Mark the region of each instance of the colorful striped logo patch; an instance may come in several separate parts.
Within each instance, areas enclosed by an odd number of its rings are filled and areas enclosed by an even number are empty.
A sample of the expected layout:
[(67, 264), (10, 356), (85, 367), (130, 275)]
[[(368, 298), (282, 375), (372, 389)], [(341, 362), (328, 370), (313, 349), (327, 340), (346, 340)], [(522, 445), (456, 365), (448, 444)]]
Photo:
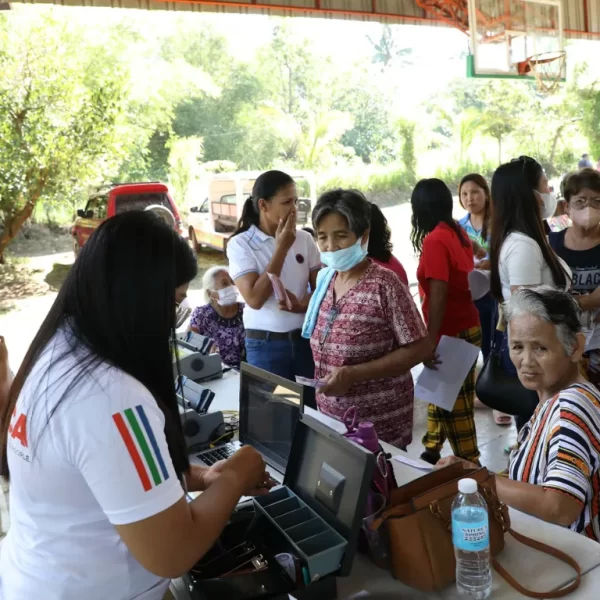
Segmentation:
[(133, 409), (129, 408), (112, 416), (114, 422), (131, 458), (144, 490), (148, 491), (157, 486), (169, 478), (169, 474), (143, 406), (139, 405)]

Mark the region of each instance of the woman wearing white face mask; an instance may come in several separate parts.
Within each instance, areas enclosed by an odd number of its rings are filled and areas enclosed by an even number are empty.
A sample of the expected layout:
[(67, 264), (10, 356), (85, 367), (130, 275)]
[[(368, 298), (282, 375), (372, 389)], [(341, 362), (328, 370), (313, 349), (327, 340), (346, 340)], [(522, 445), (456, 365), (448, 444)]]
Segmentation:
[(600, 385), (600, 331), (596, 333), (596, 317), (600, 308), (600, 173), (592, 169), (585, 169), (567, 176), (564, 186), (564, 193), (568, 214), (573, 225), (562, 231), (550, 234), (549, 241), (554, 250), (569, 266), (573, 273), (573, 281), (572, 292), (576, 294), (580, 307), (584, 311), (583, 324), (587, 339), (584, 361), (586, 366), (586, 374), (589, 380), (596, 385)]
[[(571, 283), (571, 272), (567, 264), (556, 255), (548, 242), (544, 220), (551, 217), (556, 212), (557, 200), (550, 192), (547, 178), (541, 165), (533, 158), (522, 156), (499, 167), (492, 178), (492, 214), (490, 252), (491, 268), (491, 292), (498, 302), (507, 302), (514, 291), (522, 287), (535, 287), (541, 285), (549, 285), (562, 290), (569, 290)], [(515, 417), (518, 430), (528, 421), (537, 405), (537, 395), (530, 394), (530, 400)], [(505, 334), (501, 351), (503, 369), (507, 375), (517, 378), (516, 370), (509, 356), (508, 338)], [(503, 410), (498, 405), (494, 409)]]
[(238, 301), (238, 292), (229, 274), (227, 267), (218, 266), (207, 270), (203, 277), (203, 286), (208, 303), (195, 309), (192, 315), (190, 323), (190, 329), (198, 334), (206, 336), (214, 340), (216, 348), (225, 364), (238, 369), (245, 355), (245, 335), (243, 321), (244, 304)]
[(360, 192), (349, 190), (335, 190), (322, 195), (314, 209), (313, 220), (322, 263), (327, 267), (320, 272), (303, 331), (303, 336), (310, 337), (315, 364), (315, 376), (323, 385), (317, 388), (317, 403), (320, 411), (341, 420), (349, 407), (356, 407), (359, 420), (372, 422), (380, 439), (399, 447), (405, 447), (412, 441), (413, 411), (413, 383), (410, 370), (433, 352), (424, 325), (408, 290), (395, 273), (367, 259), (367, 251), (370, 221), (370, 204)]

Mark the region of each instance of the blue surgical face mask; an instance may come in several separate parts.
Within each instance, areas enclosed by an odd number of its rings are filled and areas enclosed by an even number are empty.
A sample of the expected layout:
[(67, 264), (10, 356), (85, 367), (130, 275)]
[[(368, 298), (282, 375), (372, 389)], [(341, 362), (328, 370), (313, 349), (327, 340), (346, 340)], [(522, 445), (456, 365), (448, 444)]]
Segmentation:
[(341, 249), (334, 252), (320, 252), (321, 262), (326, 266), (342, 272), (348, 271), (363, 261), (367, 255), (368, 242), (363, 245), (362, 238), (359, 238), (355, 244), (347, 248)]

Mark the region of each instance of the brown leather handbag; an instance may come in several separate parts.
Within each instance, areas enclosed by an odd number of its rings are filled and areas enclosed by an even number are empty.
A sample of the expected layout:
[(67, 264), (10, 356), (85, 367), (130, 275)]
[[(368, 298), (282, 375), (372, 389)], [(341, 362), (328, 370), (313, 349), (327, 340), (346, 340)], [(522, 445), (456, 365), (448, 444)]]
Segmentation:
[[(442, 590), (454, 582), (456, 565), (451, 532), (451, 505), (458, 491), (458, 480), (468, 477), (476, 480), (488, 506), (492, 564), (496, 571), (514, 588), (526, 597), (543, 599), (562, 598), (578, 588), (581, 580), (581, 568), (575, 560), (563, 552), (522, 535), (511, 529), (508, 508), (497, 499), (494, 475), (485, 469), (467, 470), (459, 462), (428, 474), (392, 491), (389, 507), (373, 525), (374, 530), (385, 524), (389, 539), (392, 575), (411, 587), (427, 592)], [(560, 590), (539, 593), (528, 590), (518, 583), (494, 558), (504, 549), (504, 533), (509, 533), (518, 541), (528, 546), (551, 555), (571, 566), (576, 571), (576, 580)]]

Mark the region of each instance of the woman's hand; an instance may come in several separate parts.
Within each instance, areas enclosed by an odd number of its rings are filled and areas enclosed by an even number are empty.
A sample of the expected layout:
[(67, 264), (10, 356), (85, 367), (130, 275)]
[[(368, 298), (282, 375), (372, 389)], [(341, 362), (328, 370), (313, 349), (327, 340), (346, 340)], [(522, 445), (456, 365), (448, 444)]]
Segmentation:
[(296, 238), (296, 211), (292, 210), (285, 220), (280, 219), (275, 235), (276, 245), (287, 252), (293, 244)]
[(487, 259), (483, 259), (485, 260), (476, 261), (475, 266), (476, 269), (481, 270), (487, 271), (491, 270), (491, 261)]
[(353, 371), (351, 367), (343, 367), (339, 368), (336, 368), (322, 380), (323, 385), (317, 389), (317, 392), (329, 397), (341, 397), (347, 395), (350, 390), (357, 382), (353, 374)]
[(434, 350), (430, 357), (423, 361), (424, 366), (432, 370), (438, 370), (437, 366), (443, 363), (440, 359), (440, 355)]
[(456, 456), (449, 456), (439, 460), (434, 468), (439, 469), (446, 467), (452, 464), (461, 463), (464, 469), (472, 470), (473, 469), (479, 469), (480, 466), (470, 462), (466, 460)]
[[(270, 489), (276, 485), (276, 482), (264, 471), (260, 482), (247, 490), (243, 495), (250, 496), (255, 496), (264, 495), (268, 493)], [(227, 461), (223, 460), (224, 461), (219, 461), (205, 471), (203, 478), (205, 489), (207, 488), (219, 478), (222, 474)]]
[(475, 241), (471, 240), (473, 251), (475, 258), (480, 259), (484, 259), (487, 255), (487, 253), (485, 249), (479, 244)]
[(256, 495), (260, 493), (266, 493), (274, 484), (267, 472), (263, 458), (256, 450), (249, 446), (244, 446), (227, 460), (222, 462), (217, 468), (218, 462), (210, 468), (205, 477), (208, 486), (217, 476), (233, 473), (242, 484), (244, 495)]
[(307, 295), (300, 301), (293, 293), (286, 289), (286, 292), (290, 300), (291, 306), (290, 309), (285, 301), (279, 301), (278, 304), (280, 310), (293, 313), (302, 314), (306, 313), (308, 308), (308, 301), (311, 296)]

